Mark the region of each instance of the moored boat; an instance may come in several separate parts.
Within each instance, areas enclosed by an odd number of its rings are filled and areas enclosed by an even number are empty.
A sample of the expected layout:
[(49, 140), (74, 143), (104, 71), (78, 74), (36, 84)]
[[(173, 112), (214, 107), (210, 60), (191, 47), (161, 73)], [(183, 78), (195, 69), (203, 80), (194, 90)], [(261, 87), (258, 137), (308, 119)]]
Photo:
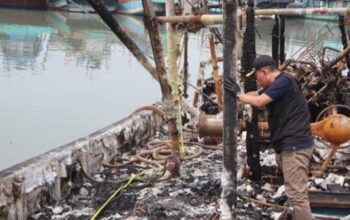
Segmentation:
[[(302, 0), (299, 2), (292, 2), (285, 7), (290, 8), (346, 8), (350, 6), (350, 5), (349, 1), (345, 0)], [(294, 17), (303, 18), (307, 18), (321, 20), (337, 20), (339, 16), (330, 14), (317, 15), (317, 16), (310, 14), (307, 14), (303, 15), (293, 16)], [(290, 17), (292, 17), (291, 16), (287, 16)]]
[(47, 9), (48, 7), (48, 1), (46, 0), (29, 0), (31, 1), (23, 0), (1, 0), (0, 3), (0, 7), (14, 8), (31, 9)]
[[(117, 13), (123, 14), (136, 15), (143, 15), (143, 8), (142, 1), (140, 0), (118, 0)], [(164, 15), (165, 13), (165, 1), (163, 0), (152, 0), (154, 11), (156, 15)]]
[(60, 8), (61, 8), (67, 5), (67, 0), (48, 0), (48, 7), (51, 8), (55, 9)]
[(256, 0), (255, 2), (255, 6), (258, 8), (284, 8), (289, 4), (295, 1), (291, 0)]
[[(70, 12), (86, 12), (95, 13), (95, 11), (87, 1), (88, 0), (67, 0), (68, 2), (67, 7), (66, 5), (66, 10)], [(116, 9), (118, 0), (102, 0), (103, 3), (110, 12), (114, 12)], [(57, 1), (59, 0), (55, 0)]]

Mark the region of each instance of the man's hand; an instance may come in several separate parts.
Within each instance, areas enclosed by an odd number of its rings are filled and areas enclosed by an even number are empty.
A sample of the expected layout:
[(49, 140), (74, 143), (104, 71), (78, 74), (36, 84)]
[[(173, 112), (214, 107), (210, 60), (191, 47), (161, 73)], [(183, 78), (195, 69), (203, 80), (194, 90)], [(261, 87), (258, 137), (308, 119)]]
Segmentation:
[(229, 92), (230, 95), (235, 96), (239, 95), (240, 91), (240, 89), (239, 85), (235, 82), (233, 81), (231, 77), (226, 78), (228, 79), (224, 79), (224, 84), (225, 92)]

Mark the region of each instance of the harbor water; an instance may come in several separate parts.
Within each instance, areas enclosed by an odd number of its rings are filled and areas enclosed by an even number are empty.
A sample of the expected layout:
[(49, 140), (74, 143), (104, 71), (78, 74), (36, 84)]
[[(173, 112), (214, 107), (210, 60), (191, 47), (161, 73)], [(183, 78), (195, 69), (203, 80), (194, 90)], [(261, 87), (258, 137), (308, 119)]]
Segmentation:
[[(54, 11), (16, 10), (11, 9), (0, 9), (0, 171), (13, 165), (93, 132), (127, 116), (140, 106), (149, 105), (161, 100), (161, 93), (159, 85), (143, 68), (119, 40), (100, 20), (96, 14), (73, 13)], [(315, 38), (326, 22), (300, 19), (287, 20), (286, 27), (286, 51), (287, 57), (296, 56), (299, 49), (311, 38)], [(190, 35), (189, 52), (189, 69), (191, 82), (194, 84), (199, 68), (199, 62), (210, 59), (210, 55), (208, 43), (208, 33), (200, 31)], [(143, 25), (142, 17), (116, 16), (122, 27), (148, 57), (152, 57), (148, 34)], [(271, 53), (271, 40), (272, 20), (258, 20), (257, 31), (257, 50), (259, 54), (266, 54)], [(339, 31), (336, 27), (320, 44), (326, 46), (342, 48)], [(166, 47), (166, 34), (165, 27), (161, 26), (161, 40)], [(211, 68), (206, 73), (210, 76)], [(190, 89), (191, 98), (194, 90)], [(218, 56), (222, 55), (219, 51)]]

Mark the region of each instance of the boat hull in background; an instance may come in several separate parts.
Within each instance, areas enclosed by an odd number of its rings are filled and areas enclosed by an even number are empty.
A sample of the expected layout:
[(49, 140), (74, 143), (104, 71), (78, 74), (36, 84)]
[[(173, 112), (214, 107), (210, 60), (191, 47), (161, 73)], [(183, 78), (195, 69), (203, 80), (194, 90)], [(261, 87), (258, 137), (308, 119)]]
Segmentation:
[(48, 0), (0, 0), (0, 7), (14, 8), (29, 9), (47, 9), (49, 4)]
[[(142, 1), (140, 0), (119, 0), (118, 3), (117, 9), (117, 13), (121, 14), (136, 15), (143, 15), (143, 8)], [(165, 1), (161, 0), (160, 1), (154, 0), (153, 3), (153, 8), (156, 15), (165, 15)]]

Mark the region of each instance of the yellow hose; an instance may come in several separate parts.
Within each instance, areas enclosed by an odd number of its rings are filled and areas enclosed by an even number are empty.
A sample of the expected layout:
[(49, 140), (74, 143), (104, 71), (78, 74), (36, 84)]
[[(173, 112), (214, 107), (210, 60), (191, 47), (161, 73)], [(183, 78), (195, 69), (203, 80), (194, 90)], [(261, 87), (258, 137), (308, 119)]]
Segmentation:
[(91, 220), (95, 220), (103, 210), (114, 198), (117, 194), (126, 188), (139, 176), (143, 174), (143, 172), (139, 172), (141, 173), (135, 175), (135, 174), (132, 173), (130, 178), (129, 178), (128, 182), (117, 189), (108, 199), (94, 214), (90, 219)]

